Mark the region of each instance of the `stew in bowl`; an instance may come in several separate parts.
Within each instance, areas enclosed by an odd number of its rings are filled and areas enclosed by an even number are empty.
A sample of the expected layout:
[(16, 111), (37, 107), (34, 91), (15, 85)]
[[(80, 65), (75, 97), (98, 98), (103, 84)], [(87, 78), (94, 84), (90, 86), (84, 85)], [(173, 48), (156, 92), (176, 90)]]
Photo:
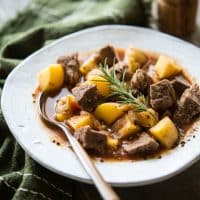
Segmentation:
[[(56, 64), (51, 65), (39, 72), (38, 76), (39, 84), (39, 90), (47, 92), (49, 96), (53, 99), (52, 103), (46, 107), (46, 112), (50, 114), (54, 119), (61, 123), (65, 123), (71, 130), (76, 138), (92, 157), (99, 157), (103, 159), (122, 160), (145, 159), (160, 155), (164, 152), (177, 146), (186, 134), (189, 127), (191, 127), (200, 113), (200, 88), (174, 59), (167, 56), (141, 50), (136, 48), (130, 47), (126, 49), (115, 47), (111, 45), (107, 45), (99, 49), (90, 52), (76, 53), (78, 52), (58, 57)], [(72, 94), (68, 94), (68, 89)]]

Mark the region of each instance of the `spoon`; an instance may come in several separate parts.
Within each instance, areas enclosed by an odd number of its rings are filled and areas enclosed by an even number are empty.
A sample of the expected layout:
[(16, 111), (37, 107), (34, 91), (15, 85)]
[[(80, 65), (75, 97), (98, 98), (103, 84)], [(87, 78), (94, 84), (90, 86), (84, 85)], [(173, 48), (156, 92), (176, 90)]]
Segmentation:
[(37, 105), (39, 114), (44, 121), (51, 125), (53, 125), (59, 127), (65, 134), (74, 151), (79, 159), (84, 168), (93, 181), (96, 187), (104, 200), (118, 200), (120, 199), (109, 184), (105, 182), (105, 181), (97, 169), (87, 153), (77, 140), (72, 134), (68, 127), (62, 123), (51, 119), (46, 115), (44, 111), (44, 107), (46, 102), (46, 98), (45, 98), (47, 93), (43, 92), (39, 94)]

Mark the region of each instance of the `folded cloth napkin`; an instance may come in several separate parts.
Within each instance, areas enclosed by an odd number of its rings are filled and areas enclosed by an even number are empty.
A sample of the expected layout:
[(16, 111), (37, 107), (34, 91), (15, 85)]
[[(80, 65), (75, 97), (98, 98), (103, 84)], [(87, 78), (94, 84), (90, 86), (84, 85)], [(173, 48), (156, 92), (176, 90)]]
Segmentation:
[[(21, 13), (2, 27), (0, 31), (0, 92), (1, 92), (5, 79), (12, 69), (22, 60), (35, 51), (52, 41), (60, 37), (84, 28), (104, 24), (114, 23), (143, 25), (146, 21), (146, 15), (144, 11), (144, 5), (141, 0), (65, 0), (33, 0)], [(46, 199), (50, 200), (59, 199), (87, 199), (86, 196), (94, 191), (94, 187), (87, 190), (83, 192), (82, 187), (78, 182), (62, 177), (47, 170), (34, 161), (22, 150), (10, 133), (0, 110), (0, 199), (5, 200), (9, 199), (20, 200), (26, 199), (30, 200), (35, 199)], [(90, 199), (96, 199), (98, 196), (91, 196)]]

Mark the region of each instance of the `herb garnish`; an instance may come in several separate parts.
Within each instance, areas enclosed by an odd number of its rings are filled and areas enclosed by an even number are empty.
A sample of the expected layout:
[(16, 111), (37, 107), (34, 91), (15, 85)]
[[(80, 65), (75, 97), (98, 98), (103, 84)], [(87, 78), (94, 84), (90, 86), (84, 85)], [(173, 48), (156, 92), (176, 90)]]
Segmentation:
[(122, 77), (122, 81), (119, 80), (116, 75), (115, 69), (110, 70), (106, 62), (104, 64), (100, 64), (99, 68), (102, 73), (101, 77), (102, 76), (107, 82), (109, 82), (111, 90), (111, 94), (108, 96), (118, 96), (120, 99), (119, 103), (126, 104), (132, 104), (135, 112), (140, 112), (147, 111), (148, 109), (147, 103), (145, 98), (142, 94), (136, 97), (133, 96), (131, 89), (126, 83), (124, 80), (126, 71), (125, 70)]

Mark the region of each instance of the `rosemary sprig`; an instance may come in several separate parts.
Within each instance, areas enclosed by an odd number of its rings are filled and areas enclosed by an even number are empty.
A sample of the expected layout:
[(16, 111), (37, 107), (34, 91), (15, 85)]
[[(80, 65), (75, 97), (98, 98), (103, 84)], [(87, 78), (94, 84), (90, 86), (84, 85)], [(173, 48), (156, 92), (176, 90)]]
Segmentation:
[(143, 94), (136, 97), (133, 96), (131, 89), (126, 83), (124, 80), (126, 71), (125, 73), (124, 71), (122, 78), (122, 81), (121, 81), (117, 78), (116, 73), (114, 69), (111, 70), (110, 71), (108, 66), (105, 61), (104, 65), (102, 64), (101, 63), (99, 67), (102, 73), (102, 77), (107, 80), (106, 81), (110, 83), (111, 93), (109, 96), (118, 96), (121, 100), (117, 102), (124, 104), (132, 104), (136, 112), (140, 112), (147, 111), (148, 107), (147, 106), (146, 100)]

